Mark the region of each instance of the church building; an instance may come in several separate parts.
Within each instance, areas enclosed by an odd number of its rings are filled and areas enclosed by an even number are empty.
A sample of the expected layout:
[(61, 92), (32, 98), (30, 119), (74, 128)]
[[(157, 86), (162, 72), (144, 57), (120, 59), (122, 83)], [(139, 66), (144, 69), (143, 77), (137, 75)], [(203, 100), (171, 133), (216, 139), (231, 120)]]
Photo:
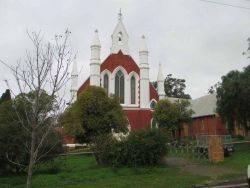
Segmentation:
[(118, 97), (129, 122), (130, 129), (133, 130), (144, 128), (150, 128), (152, 123), (152, 111), (157, 102), (161, 99), (165, 97), (164, 86), (164, 79), (161, 68), (160, 66), (157, 79), (158, 89), (157, 91), (149, 81), (150, 67), (150, 62), (148, 62), (149, 51), (146, 44), (146, 40), (145, 35), (141, 37), (138, 50), (139, 62), (135, 61), (129, 52), (129, 36), (122, 20), (121, 11), (118, 16), (118, 22), (111, 36), (112, 44), (110, 50), (110, 55), (103, 60), (100, 59), (101, 50), (102, 46), (100, 42), (97, 29), (94, 33), (94, 37), (90, 46), (90, 50), (91, 56), (89, 64), (90, 68), (90, 76), (81, 85), (78, 89), (78, 74), (76, 62), (74, 62), (72, 73), (72, 79), (71, 92), (73, 100), (76, 100), (77, 96), (86, 89), (87, 86), (100, 86), (104, 88), (108, 94), (110, 96), (114, 95)]

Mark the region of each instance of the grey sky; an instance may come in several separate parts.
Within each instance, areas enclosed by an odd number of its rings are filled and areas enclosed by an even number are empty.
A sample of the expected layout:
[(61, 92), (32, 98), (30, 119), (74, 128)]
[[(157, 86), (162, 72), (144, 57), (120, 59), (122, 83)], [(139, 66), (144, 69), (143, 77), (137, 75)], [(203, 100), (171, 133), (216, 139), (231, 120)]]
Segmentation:
[[(164, 76), (170, 73), (175, 77), (186, 79), (187, 91), (194, 98), (204, 95), (209, 87), (220, 80), (221, 76), (234, 69), (241, 69), (249, 64), (249, 60), (242, 56), (242, 52), (246, 50), (247, 46), (246, 40), (250, 35), (250, 10), (230, 7), (208, 3), (198, 0), (102, 0), (9, 0), (0, 0), (0, 59), (10, 64), (14, 64), (19, 59), (25, 58), (25, 49), (31, 49), (30, 43), (25, 30), (33, 31), (37, 31), (41, 30), (44, 35), (46, 40), (52, 40), (54, 35), (63, 33), (68, 27), (72, 33), (70, 41), (73, 49), (78, 52), (77, 58), (78, 68), (82, 68), (79, 78), (79, 85), (82, 84), (89, 75), (89, 71), (90, 43), (95, 29), (99, 29), (99, 35), (102, 46), (101, 57), (103, 61), (109, 54), (109, 49), (111, 45), (111, 35), (117, 22), (117, 14), (119, 9), (122, 9), (124, 23), (130, 37), (129, 42), (130, 54), (138, 64), (138, 50), (140, 35), (145, 34), (149, 51), (150, 73), (150, 77), (151, 81), (155, 81), (157, 76), (159, 62), (162, 63)], [(7, 69), (0, 65), (0, 93), (4, 92), (6, 86), (2, 79), (9, 79), (11, 84), (13, 84), (13, 79)], [(214, 1), (248, 7), (250, 8), (250, 1), (244, 0), (214, 0)]]

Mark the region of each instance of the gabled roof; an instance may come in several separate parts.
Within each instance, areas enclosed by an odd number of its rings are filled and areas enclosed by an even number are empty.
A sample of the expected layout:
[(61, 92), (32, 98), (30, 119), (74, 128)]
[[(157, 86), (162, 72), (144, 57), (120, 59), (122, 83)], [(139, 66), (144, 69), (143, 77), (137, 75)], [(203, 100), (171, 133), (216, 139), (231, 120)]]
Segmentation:
[(129, 36), (127, 31), (122, 21), (123, 20), (119, 20), (111, 36), (113, 37), (113, 35), (121, 31), (127, 36)]
[(216, 94), (211, 94), (209, 95), (203, 96), (199, 98), (192, 100), (190, 100), (192, 111), (193, 109), (194, 113), (192, 116), (193, 118), (207, 116), (216, 115), (216, 106), (217, 101)]
[(128, 74), (133, 71), (140, 75), (140, 70), (138, 66), (135, 62), (132, 57), (128, 55), (124, 55), (121, 50), (116, 54), (110, 54), (104, 61), (101, 65), (101, 72), (107, 69), (108, 70), (111, 72), (113, 72), (118, 66), (122, 66), (127, 72)]
[(157, 91), (152, 84), (153, 83), (149, 83), (150, 95), (150, 100), (155, 99), (157, 101), (159, 101), (159, 96), (157, 92)]
[(88, 85), (89, 87), (90, 83), (90, 77), (88, 77), (86, 81), (81, 85), (77, 92), (77, 96), (78, 95), (86, 89)]

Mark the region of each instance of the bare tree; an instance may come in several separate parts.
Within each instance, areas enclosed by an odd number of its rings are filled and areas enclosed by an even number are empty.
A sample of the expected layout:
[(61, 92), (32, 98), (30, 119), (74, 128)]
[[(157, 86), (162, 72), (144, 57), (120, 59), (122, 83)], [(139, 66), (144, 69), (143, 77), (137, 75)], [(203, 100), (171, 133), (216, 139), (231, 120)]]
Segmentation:
[[(31, 186), (33, 170), (35, 166), (45, 155), (49, 153), (53, 146), (52, 146), (45, 151), (41, 148), (46, 142), (47, 137), (51, 131), (54, 131), (57, 123), (57, 117), (64, 107), (65, 104), (64, 99), (64, 94), (63, 90), (70, 76), (68, 72), (69, 67), (72, 62), (73, 58), (72, 50), (68, 47), (68, 41), (70, 33), (67, 29), (64, 36), (56, 35), (53, 43), (44, 43), (41, 33), (33, 32), (28, 34), (34, 48), (34, 50), (30, 52), (26, 52), (26, 57), (24, 62), (18, 62), (16, 66), (10, 66), (6, 63), (0, 60), (2, 64), (8, 67), (12, 71), (18, 86), (19, 91), (22, 95), (23, 99), (29, 105), (22, 105), (22, 112), (15, 107), (15, 112), (19, 121), (30, 136), (28, 147), (29, 157), (29, 161), (27, 169), (27, 180), (26, 184), (28, 188)], [(26, 93), (32, 93), (32, 97), (27, 97)], [(47, 99), (44, 98), (44, 93), (46, 93)], [(38, 132), (40, 133), (38, 139)]]

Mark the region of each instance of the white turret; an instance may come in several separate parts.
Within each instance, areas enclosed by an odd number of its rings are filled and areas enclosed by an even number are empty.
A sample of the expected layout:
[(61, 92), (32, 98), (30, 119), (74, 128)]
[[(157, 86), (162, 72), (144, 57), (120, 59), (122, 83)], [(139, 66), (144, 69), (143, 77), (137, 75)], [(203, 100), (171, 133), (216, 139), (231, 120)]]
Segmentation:
[(90, 85), (96, 86), (100, 86), (100, 54), (101, 46), (98, 34), (98, 30), (96, 30), (94, 36), (94, 37), (91, 44), (91, 50), (90, 67)]
[(70, 88), (71, 96), (71, 103), (75, 102), (77, 100), (77, 96), (78, 82), (78, 71), (77, 67), (76, 56), (75, 56), (72, 69), (71, 76), (71, 90)]
[(123, 54), (127, 55), (129, 54), (129, 50), (128, 43), (129, 37), (124, 25), (122, 21), (122, 16), (121, 9), (118, 15), (118, 22), (114, 30), (112, 35), (111, 36), (112, 39), (111, 54), (115, 54), (119, 52), (121, 50)]
[(149, 73), (148, 56), (148, 51), (145, 39), (145, 36), (142, 36), (140, 45), (139, 50), (139, 55), (140, 79), (140, 107), (143, 108), (149, 108), (150, 99), (149, 92), (150, 94), (149, 85)]
[(164, 76), (163, 76), (161, 64), (159, 64), (159, 69), (157, 79), (157, 92), (158, 90), (159, 99), (163, 99), (165, 97), (164, 86)]

